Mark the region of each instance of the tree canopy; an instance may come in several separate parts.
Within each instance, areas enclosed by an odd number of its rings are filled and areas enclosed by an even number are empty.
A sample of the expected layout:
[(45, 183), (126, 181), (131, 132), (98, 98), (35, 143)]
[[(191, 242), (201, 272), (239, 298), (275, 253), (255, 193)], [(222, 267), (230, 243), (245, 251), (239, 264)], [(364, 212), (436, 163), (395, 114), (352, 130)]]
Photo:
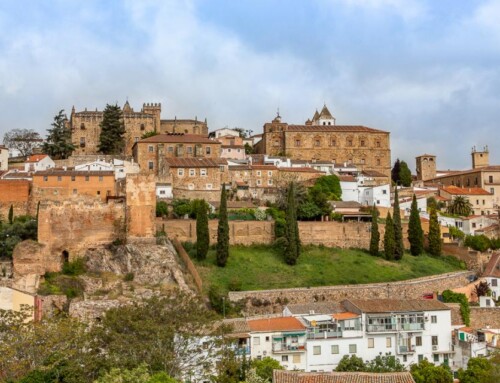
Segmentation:
[(122, 117), (122, 109), (117, 105), (111, 105), (107, 104), (103, 114), (103, 119), (100, 125), (101, 129), (98, 151), (104, 154), (118, 155), (123, 154), (125, 146), (125, 141), (124, 136), (126, 131)]
[(471, 202), (466, 197), (462, 196), (455, 196), (452, 200), (447, 209), (448, 213), (455, 214), (462, 216), (469, 216), (473, 213), (473, 208)]
[(48, 130), (46, 141), (43, 145), (42, 149), (44, 153), (48, 155), (53, 159), (65, 159), (69, 157), (76, 147), (72, 144), (71, 135), (71, 131), (67, 123), (67, 117), (64, 113), (64, 110), (60, 110), (58, 114), (54, 118), (54, 122), (51, 124), (52, 128)]
[(3, 143), (7, 148), (18, 150), (22, 156), (28, 156), (32, 154), (34, 149), (40, 146), (43, 140), (37, 132), (32, 129), (14, 129), (4, 134)]

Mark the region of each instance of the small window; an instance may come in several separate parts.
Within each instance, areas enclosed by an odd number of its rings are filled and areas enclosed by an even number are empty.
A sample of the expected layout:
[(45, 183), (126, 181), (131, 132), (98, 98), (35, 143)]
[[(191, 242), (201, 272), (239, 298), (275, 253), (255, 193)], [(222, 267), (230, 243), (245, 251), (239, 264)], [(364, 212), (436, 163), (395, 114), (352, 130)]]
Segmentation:
[(496, 279), (492, 279), (491, 281), (491, 285), (495, 287), (498, 286), (498, 280)]
[(97, 195), (100, 195), (102, 193), (99, 191), (97, 191)]
[(257, 171), (257, 177), (261, 177), (261, 171)]
[(392, 347), (392, 341), (391, 337), (386, 337), (386, 347), (388, 348)]
[(166, 194), (165, 190), (160, 190), (159, 193), (161, 195), (165, 195)]
[(374, 338), (368, 338), (368, 348), (374, 348)]
[(81, 122), (80, 129), (85, 130), (85, 125), (86, 124), (82, 123)]
[(136, 143), (139, 142), (140, 137), (139, 139), (139, 137), (135, 137), (134, 140)]
[(493, 176), (490, 175), (489, 178), (489, 183), (493, 183)]
[(332, 345), (331, 348), (331, 354), (339, 354), (339, 345)]
[(288, 362), (288, 355), (282, 355), (282, 359), (281, 357), (282, 362)]
[(437, 323), (437, 317), (436, 315), (432, 315), (431, 318), (431, 323)]
[(381, 147), (381, 143), (378, 139), (376, 142), (376, 147), (379, 148)]
[(196, 175), (196, 173), (195, 169), (189, 169), (189, 176), (192, 177)]
[(321, 346), (313, 346), (313, 355), (321, 355)]
[(349, 347), (349, 353), (351, 354), (355, 354), (357, 351), (357, 345), (355, 344), (350, 344)]
[(154, 153), (154, 147), (151, 145), (149, 145), (148, 148), (148, 152), (152, 153), (153, 151)]
[(419, 354), (418, 357), (418, 362), (422, 362), (424, 358), (425, 357), (421, 354)]
[(385, 190), (382, 190), (382, 194), (386, 195), (387, 194), (387, 190), (383, 189)]
[(224, 165), (220, 165), (219, 167), (219, 171), (222, 172), (226, 171), (225, 170), (225, 169)]
[(418, 336), (415, 338), (416, 342), (416, 346), (422, 346), (422, 336)]
[(73, 174), (71, 177), (71, 181), (75, 181), (76, 178)]
[(86, 177), (85, 175), (85, 181), (89, 181), (90, 179), (91, 178), (87, 175)]
[(376, 162), (379, 167), (381, 164), (381, 160), (379, 159), (377, 159)]
[(99, 176), (99, 182), (103, 182), (103, 176)]
[(297, 354), (293, 355), (293, 363), (296, 364), (300, 364), (301, 362), (301, 356), (300, 354)]
[(184, 174), (184, 169), (180, 168), (178, 170), (178, 176), (182, 177)]
[(433, 354), (433, 361), (436, 363), (440, 362), (439, 361), (439, 354)]
[(432, 336), (432, 344), (433, 346), (437, 346), (438, 344), (438, 336)]
[(269, 342), (270, 341), (270, 337), (268, 336), (265, 337), (266, 342)]
[(365, 160), (363, 157), (361, 160), (361, 164), (365, 164)]
[(320, 147), (321, 145), (321, 140), (317, 139), (315, 141), (315, 147)]
[(48, 176), (44, 176), (43, 179), (44, 181), (48, 181)]
[(268, 171), (268, 176), (271, 177), (272, 175), (272, 171)]
[(261, 181), (259, 178), (257, 181), (256, 179), (256, 184), (259, 185), (261, 185)]
[(145, 130), (145, 125), (143, 124), (140, 125), (140, 130), (143, 131)]
[(255, 346), (259, 346), (260, 344), (260, 337), (253, 337), (253, 345)]
[(60, 176), (58, 176), (57, 178), (57, 182), (58, 180), (59, 182), (62, 181), (62, 177)]
[(407, 355), (403, 355), (403, 362), (407, 362)]
[(365, 146), (365, 140), (361, 140), (360, 142), (360, 146), (363, 147)]
[(206, 176), (207, 174), (207, 169), (203, 168), (201, 168), (200, 171), (200, 176)]
[(190, 146), (188, 146), (186, 147), (186, 151), (188, 154), (192, 154), (193, 150), (194, 149)]
[(173, 146), (169, 146), (167, 150), (168, 150), (169, 153), (173, 153), (174, 149)]
[(206, 154), (209, 155), (211, 154), (211, 147), (207, 146), (206, 149)]
[(212, 190), (213, 189), (213, 185), (211, 184), (206, 184), (206, 189), (208, 190)]
[(352, 139), (348, 139), (347, 141), (347, 145), (349, 146), (353, 146), (353, 140)]
[(296, 147), (300, 147), (301, 145), (301, 141), (299, 140), (295, 140), (295, 145)]
[(153, 170), (154, 169), (154, 165), (153, 161), (149, 161), (148, 164), (148, 168), (149, 170)]
[(76, 195), (77, 193), (77, 189), (73, 189), (72, 193), (73, 191), (73, 195)]
[(268, 186), (272, 186), (273, 185), (273, 181), (274, 180), (270, 179), (268, 181)]

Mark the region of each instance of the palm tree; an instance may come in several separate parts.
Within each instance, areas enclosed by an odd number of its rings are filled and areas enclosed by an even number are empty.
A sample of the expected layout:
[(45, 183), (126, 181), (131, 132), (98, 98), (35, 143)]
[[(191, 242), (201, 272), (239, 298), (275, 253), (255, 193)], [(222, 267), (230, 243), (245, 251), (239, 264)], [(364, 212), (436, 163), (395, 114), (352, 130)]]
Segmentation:
[(466, 197), (462, 196), (456, 196), (452, 201), (448, 207), (447, 209), (448, 213), (457, 214), (463, 216), (468, 216), (472, 214), (472, 205)]

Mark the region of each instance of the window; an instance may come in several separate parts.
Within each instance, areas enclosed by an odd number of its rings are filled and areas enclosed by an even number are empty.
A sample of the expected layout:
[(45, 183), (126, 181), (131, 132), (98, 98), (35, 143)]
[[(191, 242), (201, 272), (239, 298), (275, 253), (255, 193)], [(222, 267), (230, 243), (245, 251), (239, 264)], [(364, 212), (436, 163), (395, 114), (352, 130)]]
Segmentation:
[(422, 337), (420, 336), (418, 336), (414, 339), (416, 339), (416, 346), (422, 346)]
[(438, 344), (438, 336), (432, 336), (432, 344), (433, 346), (437, 346)]
[(431, 323), (437, 323), (437, 317), (436, 315), (432, 315), (431, 318)]
[(271, 177), (272, 175), (272, 171), (268, 171), (268, 176)]
[(76, 195), (77, 193), (77, 189), (73, 189), (72, 193), (73, 191), (73, 195)]
[(386, 337), (386, 347), (388, 348), (392, 347), (392, 341), (391, 337)]
[(321, 346), (313, 346), (313, 355), (321, 355)]
[(164, 190), (160, 190), (159, 193), (161, 195), (165, 195), (166, 193), (166, 191)]
[(353, 146), (353, 142), (352, 138), (349, 138), (347, 141), (347, 145), (349, 146)]
[(339, 345), (332, 345), (331, 348), (331, 354), (339, 354)]
[(316, 139), (315, 142), (315, 147), (320, 147), (321, 145), (321, 141), (320, 139)]
[(99, 191), (97, 191), (97, 195), (100, 195), (102, 193)]
[(301, 141), (297, 139), (295, 141), (295, 147), (300, 147), (301, 145)]
[(403, 355), (403, 362), (407, 362), (407, 355)]
[(363, 157), (361, 160), (361, 164), (365, 164), (365, 160)]
[(206, 149), (206, 154), (209, 155), (211, 154), (211, 147), (207, 146)]
[(206, 189), (208, 190), (212, 190), (213, 186), (212, 184), (206, 184)]
[(376, 162), (379, 167), (381, 164), (381, 160), (379, 159), (377, 159)]
[(81, 122), (80, 129), (85, 130), (85, 125), (86, 124), (82, 123)]
[(184, 174), (184, 169), (179, 168), (178, 171), (178, 176), (182, 177)]
[(140, 125), (140, 130), (143, 131), (145, 130), (145, 125), (143, 124)]
[(253, 345), (255, 346), (259, 346), (260, 344), (260, 337), (254, 337), (253, 340)]
[(476, 200), (476, 205), (479, 205), (479, 200)]
[(374, 348), (374, 338), (368, 338), (368, 348)]
[(387, 190), (383, 189), (385, 190), (382, 190), (382, 194), (386, 195), (387, 194)]
[(260, 180), (256, 180), (256, 184), (259, 185), (261, 185), (261, 180), (259, 179)]
[(293, 355), (293, 362), (294, 364), (298, 364), (301, 363), (301, 355), (299, 354), (297, 355)]
[(270, 341), (270, 337), (268, 336), (265, 337), (266, 342), (269, 342)]
[(219, 171), (222, 172), (226, 171), (225, 170), (225, 169), (224, 165), (220, 165), (219, 167)]
[(379, 148), (381, 147), (381, 143), (378, 139), (376, 142), (376, 147)]
[(489, 183), (493, 183), (493, 176), (490, 175), (489, 178)]
[(103, 176), (99, 176), (99, 182), (103, 182)]
[(360, 142), (360, 146), (363, 147), (365, 146), (365, 140), (361, 140)]
[(288, 355), (282, 355), (282, 362), (288, 362)]
[(193, 150), (194, 149), (190, 146), (188, 146), (186, 147), (186, 151), (188, 154), (192, 154)]
[(270, 179), (268, 181), (268, 186), (272, 186), (273, 185), (273, 181), (274, 180)]
[(491, 279), (491, 286), (495, 286), (494, 287), (498, 286), (498, 280), (496, 279)]
[(482, 203), (484, 206), (485, 204), (485, 200), (483, 198)]
[(350, 344), (349, 347), (349, 353), (351, 354), (355, 354), (357, 351), (357, 345), (355, 344)]
[(188, 185), (188, 190), (194, 190), (194, 184), (190, 183)]
[(91, 178), (87, 175), (86, 177), (85, 175), (85, 181), (89, 181), (90, 179)]
[(173, 146), (169, 146), (168, 148), (168, 152), (171, 153), (173, 153), (174, 149)]
[(261, 177), (261, 171), (257, 171), (257, 177)]
[(331, 139), (330, 144), (332, 146), (336, 146), (336, 139)]
[(154, 169), (154, 165), (153, 161), (149, 161), (148, 164), (148, 168), (149, 170), (153, 170)]
[(418, 357), (418, 362), (424, 361), (422, 360), (424, 359), (422, 354), (419, 354)]
[(195, 176), (196, 172), (195, 173), (195, 169), (189, 169), (189, 176), (191, 177)]
[(134, 139), (136, 143), (139, 141), (139, 137), (135, 137), (135, 139)]
[(76, 178), (73, 174), (71, 177), (71, 181), (75, 181)]
[(203, 168), (201, 169), (200, 170), (200, 176), (207, 176), (207, 169)]
[(154, 153), (154, 147), (151, 145), (149, 145), (148, 148), (148, 152), (152, 153), (153, 151)]
[(495, 190), (493, 187), (491, 188), (490, 189), (490, 193), (493, 194), (494, 194)]
[(433, 357), (434, 362), (437, 363), (439, 362), (439, 354), (434, 354)]
[(85, 146), (85, 137), (81, 137), (80, 140), (80, 147), (84, 148)]
[(472, 228), (476, 228), (476, 223), (472, 223)]
[(279, 140), (277, 138), (275, 141), (274, 139), (273, 146), (279, 146), (280, 144)]
[(59, 182), (62, 181), (62, 177), (60, 176), (58, 176), (57, 178), (57, 182), (58, 180)]

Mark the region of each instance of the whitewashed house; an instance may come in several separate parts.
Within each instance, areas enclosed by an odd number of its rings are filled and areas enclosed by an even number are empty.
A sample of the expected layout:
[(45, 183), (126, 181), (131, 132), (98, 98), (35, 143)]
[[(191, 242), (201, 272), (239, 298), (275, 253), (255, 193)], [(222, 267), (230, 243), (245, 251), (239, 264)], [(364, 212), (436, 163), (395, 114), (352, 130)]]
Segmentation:
[(8, 166), (9, 150), (8, 148), (2, 145), (0, 145), (0, 171), (4, 171), (8, 170)]
[(74, 170), (81, 171), (113, 171), (115, 175), (115, 180), (124, 179), (127, 174), (134, 174), (140, 172), (140, 168), (138, 164), (134, 162), (115, 159), (111, 162), (106, 161), (101, 159), (97, 159), (97, 160), (82, 164), (76, 165)]
[(365, 206), (372, 206), (374, 205), (378, 207), (391, 207), (391, 201), (390, 184), (385, 185), (366, 187), (359, 187), (360, 191), (360, 198), (359, 202)]
[(491, 292), (491, 297), (496, 300), (500, 299), (500, 252), (495, 252), (497, 253), (493, 253), (489, 261), (483, 274), (483, 277), (489, 285)]
[(55, 167), (55, 163), (48, 155), (44, 154), (34, 154), (29, 156), (25, 162), (24, 167), (24, 172), (29, 172), (44, 171)]

